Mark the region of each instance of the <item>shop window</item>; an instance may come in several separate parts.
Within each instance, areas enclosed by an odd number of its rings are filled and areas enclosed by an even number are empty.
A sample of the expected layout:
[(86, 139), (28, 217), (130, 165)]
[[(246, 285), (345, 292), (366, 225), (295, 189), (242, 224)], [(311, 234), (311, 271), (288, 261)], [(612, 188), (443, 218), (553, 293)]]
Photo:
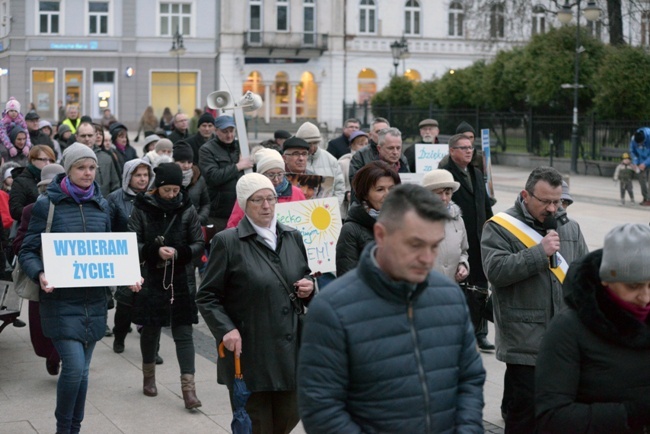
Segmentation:
[(368, 68), (364, 68), (359, 72), (358, 77), (358, 95), (357, 102), (361, 104), (368, 102), (368, 104), (377, 91), (377, 75), (375, 71)]
[(275, 117), (289, 117), (290, 101), (290, 97), (289, 80), (288, 75), (284, 72), (280, 72), (276, 74), (273, 90), (273, 109), (272, 111)]
[(417, 70), (411, 69), (407, 69), (404, 74), (405, 75), (403, 76), (412, 81), (416, 81), (417, 82), (421, 81), (421, 75)]
[(55, 120), (57, 115), (55, 104), (56, 99), (55, 92), (56, 72), (53, 70), (32, 70), (31, 76), (32, 86), (32, 99), (41, 118), (46, 119)]
[(310, 72), (304, 72), (301, 76), (301, 81), (296, 88), (296, 114), (298, 117), (317, 118), (318, 98), (318, 89), (313, 76)]
[(198, 83), (197, 72), (181, 72), (179, 76), (176, 72), (151, 72), (151, 104), (156, 113), (162, 113), (165, 107), (175, 108), (179, 105), (177, 89), (180, 89), (180, 103), (181, 111), (187, 113), (192, 113), (197, 105)]

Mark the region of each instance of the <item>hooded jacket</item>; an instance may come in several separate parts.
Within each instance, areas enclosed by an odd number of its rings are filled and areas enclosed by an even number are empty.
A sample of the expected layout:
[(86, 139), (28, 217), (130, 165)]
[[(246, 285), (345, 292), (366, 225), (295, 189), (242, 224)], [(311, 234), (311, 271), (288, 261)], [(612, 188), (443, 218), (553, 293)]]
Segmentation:
[[(39, 275), (44, 269), (41, 253), (41, 233), (45, 232), (50, 201), (55, 204), (51, 233), (92, 232), (111, 232), (108, 204), (101, 194), (98, 185), (94, 182), (94, 196), (86, 202), (78, 204), (69, 196), (62, 191), (60, 184), (66, 174), (62, 173), (56, 176), (47, 189), (47, 196), (41, 196), (33, 208), (29, 226), (19, 254), (20, 263), (27, 276), (35, 282), (39, 282)], [(100, 340), (104, 336), (106, 325), (107, 300), (106, 295), (106, 287), (79, 287), (77, 288), (55, 288), (50, 294), (40, 290), (40, 300), (39, 304), (42, 328), (45, 336), (54, 340), (76, 340), (86, 344)]]
[[(141, 291), (133, 295), (133, 323), (155, 326), (189, 325), (198, 323), (198, 313), (194, 297), (189, 288), (187, 271), (192, 268), (187, 266), (204, 251), (204, 241), (197, 213), (185, 190), (180, 190), (181, 199), (175, 208), (166, 210), (162, 209), (152, 194), (138, 194), (135, 199), (134, 208), (128, 223), (129, 230), (135, 232), (137, 236), (142, 275), (145, 280)], [(157, 253), (161, 246), (173, 247), (178, 252), (174, 261), (167, 261), (167, 266)], [(173, 288), (166, 288), (173, 280)], [(163, 242), (159, 241), (159, 237), (164, 237)]]
[(308, 171), (312, 171), (314, 174), (334, 178), (333, 191), (334, 195), (338, 198), (339, 206), (341, 206), (345, 197), (346, 188), (341, 169), (336, 158), (335, 158), (328, 152), (320, 148), (317, 148), (315, 153), (308, 157), (307, 168)]
[(9, 200), (10, 213), (13, 219), (20, 222), (22, 215), (22, 211), (25, 206), (36, 201), (39, 195), (37, 185), (40, 180), (40, 176), (36, 176), (32, 171), (25, 167), (12, 170), (13, 182)]
[(153, 172), (149, 163), (140, 159), (134, 159), (125, 163), (122, 179), (122, 187), (108, 195), (107, 200), (110, 206), (110, 211), (112, 226), (114, 232), (124, 232), (128, 231), (128, 221), (133, 209), (133, 206), (137, 193), (132, 190), (129, 185), (133, 174), (139, 165), (144, 165), (148, 167), (150, 185), (153, 178)]
[[(549, 267), (549, 261), (540, 243), (528, 248), (505, 228), (492, 221), (488, 221), (485, 225), (481, 242), (483, 268), (492, 287), (492, 294), (496, 332), (496, 358), (506, 363), (535, 366), (541, 340), (552, 317), (565, 308), (562, 293), (562, 284)], [(578, 224), (567, 217), (565, 211), (561, 208), (555, 215), (558, 222), (557, 230), (560, 240), (560, 248), (559, 252), (569, 265), (575, 260), (589, 252)], [(529, 226), (543, 236), (547, 232), (528, 212), (520, 195), (513, 206), (504, 212)]]
[(464, 295), (456, 284), (433, 270), (425, 281), (416, 285), (391, 279), (379, 268), (371, 257), (376, 244), (372, 243), (363, 250), (358, 268), (331, 283), (315, 297), (307, 314), (299, 359), (298, 381), (298, 406), (306, 432), (315, 433), (483, 433), (482, 409), (485, 374), (476, 343)]
[(108, 197), (110, 193), (120, 188), (120, 177), (116, 165), (114, 164), (113, 157), (104, 147), (95, 145), (93, 149), (97, 157), (98, 163), (98, 168), (96, 176), (96, 181), (99, 185), (103, 196)]
[(602, 249), (593, 252), (572, 264), (564, 283), (565, 301), (569, 308), (555, 317), (549, 326), (543, 340), (537, 361), (536, 374), (536, 409), (539, 433), (615, 433), (648, 432), (649, 425), (636, 431), (628, 429), (628, 414), (626, 402), (645, 402), (647, 407), (650, 397), (650, 371), (647, 364), (650, 359), (650, 320), (643, 324), (612, 301), (606, 293), (599, 276), (599, 270), (602, 259)]

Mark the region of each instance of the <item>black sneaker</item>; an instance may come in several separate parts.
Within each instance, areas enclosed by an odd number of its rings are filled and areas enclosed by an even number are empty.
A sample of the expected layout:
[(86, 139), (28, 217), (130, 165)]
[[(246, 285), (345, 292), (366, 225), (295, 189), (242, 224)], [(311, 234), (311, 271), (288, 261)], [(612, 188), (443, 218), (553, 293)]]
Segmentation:
[(21, 328), (26, 326), (26, 323), (21, 320), (17, 318), (13, 321), (13, 326), (17, 328)]
[(106, 325), (105, 334), (104, 336), (106, 337), (110, 337), (113, 336), (113, 333), (111, 329), (108, 325)]
[(113, 351), (116, 353), (123, 353), (125, 349), (125, 344), (123, 339), (121, 340), (116, 338), (114, 341), (113, 346)]
[(160, 354), (156, 354), (156, 356), (155, 361), (156, 365), (161, 365), (165, 362), (164, 361), (159, 355)]

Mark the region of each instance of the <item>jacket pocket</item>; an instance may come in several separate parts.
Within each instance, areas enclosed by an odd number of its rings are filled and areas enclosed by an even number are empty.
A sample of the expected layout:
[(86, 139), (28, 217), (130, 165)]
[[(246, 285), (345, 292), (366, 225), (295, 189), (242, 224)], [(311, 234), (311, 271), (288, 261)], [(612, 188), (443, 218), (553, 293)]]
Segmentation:
[(505, 322), (535, 323), (546, 323), (546, 314), (545, 310), (541, 309), (529, 309), (513, 308), (509, 308), (502, 314), (502, 320)]

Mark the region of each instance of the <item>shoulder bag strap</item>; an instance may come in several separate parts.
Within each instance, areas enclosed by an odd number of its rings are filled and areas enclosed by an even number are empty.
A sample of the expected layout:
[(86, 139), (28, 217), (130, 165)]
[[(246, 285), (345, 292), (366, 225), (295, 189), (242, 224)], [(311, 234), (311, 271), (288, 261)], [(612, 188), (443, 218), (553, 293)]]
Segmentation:
[(55, 206), (51, 200), (50, 199), (49, 204), (48, 216), (47, 219), (46, 228), (45, 233), (49, 233), (51, 229), (54, 212)]

